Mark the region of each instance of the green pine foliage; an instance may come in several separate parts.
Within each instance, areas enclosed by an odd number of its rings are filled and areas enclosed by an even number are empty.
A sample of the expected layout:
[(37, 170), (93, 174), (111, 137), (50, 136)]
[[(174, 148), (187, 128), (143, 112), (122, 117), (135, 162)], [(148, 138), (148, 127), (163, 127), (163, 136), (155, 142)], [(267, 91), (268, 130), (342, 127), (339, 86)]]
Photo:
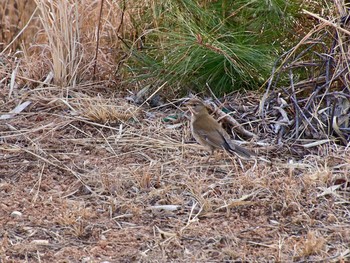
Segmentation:
[(229, 0), (206, 1), (184, 0), (159, 0), (154, 3), (151, 16), (153, 29), (148, 31), (144, 36), (146, 41), (143, 49), (133, 49), (132, 62), (129, 66), (137, 79), (144, 79), (158, 86), (166, 82), (171, 88), (190, 89), (200, 91), (206, 88), (206, 83), (218, 95), (237, 89), (256, 89), (264, 82), (269, 75), (274, 61), (281, 48), (279, 39), (287, 34), (293, 23), (293, 16), (297, 13), (299, 6), (299, 1), (277, 0)]

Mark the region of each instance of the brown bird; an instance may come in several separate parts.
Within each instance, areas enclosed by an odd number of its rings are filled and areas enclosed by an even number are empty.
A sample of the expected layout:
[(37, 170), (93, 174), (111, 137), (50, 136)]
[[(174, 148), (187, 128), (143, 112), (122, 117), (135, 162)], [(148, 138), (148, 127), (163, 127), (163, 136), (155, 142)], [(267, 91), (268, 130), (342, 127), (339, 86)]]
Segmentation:
[(213, 155), (214, 149), (223, 149), (227, 151), (232, 154), (236, 154), (245, 158), (249, 158), (255, 154), (241, 146), (235, 144), (230, 140), (230, 136), (228, 134), (214, 118), (209, 114), (207, 109), (201, 101), (197, 99), (192, 99), (186, 104), (189, 108), (192, 114), (191, 119), (191, 131), (193, 136), (199, 144), (205, 146)]

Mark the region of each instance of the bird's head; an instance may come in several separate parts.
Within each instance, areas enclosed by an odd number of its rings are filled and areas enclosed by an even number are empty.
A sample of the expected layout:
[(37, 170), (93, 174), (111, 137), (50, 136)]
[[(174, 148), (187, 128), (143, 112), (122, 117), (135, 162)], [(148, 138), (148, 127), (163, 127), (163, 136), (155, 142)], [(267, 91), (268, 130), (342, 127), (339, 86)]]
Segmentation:
[(208, 110), (207, 109), (201, 100), (197, 99), (192, 99), (186, 103), (186, 105), (189, 109), (191, 113), (195, 116), (206, 115), (208, 114)]

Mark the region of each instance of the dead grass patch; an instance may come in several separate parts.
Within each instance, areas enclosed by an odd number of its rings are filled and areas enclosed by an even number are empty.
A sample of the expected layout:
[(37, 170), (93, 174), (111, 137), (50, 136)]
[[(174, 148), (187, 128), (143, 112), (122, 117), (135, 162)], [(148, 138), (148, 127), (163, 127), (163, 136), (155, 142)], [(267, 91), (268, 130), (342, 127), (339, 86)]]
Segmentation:
[[(175, 126), (163, 121), (170, 115), (182, 116), (179, 109), (170, 107), (160, 110), (142, 109), (141, 114), (131, 118), (117, 118), (110, 122), (108, 118), (93, 119), (84, 114), (84, 107), (111, 112), (112, 107), (118, 112), (130, 114), (136, 109), (121, 98), (114, 100), (112, 96), (89, 99), (82, 93), (78, 99), (61, 97), (54, 89), (48, 90), (31, 91), (25, 98), (33, 102), (26, 112), (1, 123), (1, 151), (2, 159), (0, 164), (2, 203), (2, 214), (0, 219), (3, 226), (1, 258), (21, 262), (32, 260), (50, 261), (54, 260), (129, 261), (141, 260), (148, 261), (293, 261), (344, 260), (349, 257), (349, 186), (349, 154), (346, 148), (328, 146), (320, 151), (300, 158), (290, 162), (292, 155), (271, 158), (272, 163), (243, 161), (240, 165), (239, 160), (222, 153), (206, 162), (206, 152), (198, 145), (192, 143), (187, 121), (183, 119)], [(19, 217), (11, 217), (15, 210), (21, 213)], [(280, 156), (276, 147), (272, 156)], [(10, 102), (4, 109), (12, 107)]]
[[(78, 5), (79, 12), (85, 11), (82, 23), (87, 22), (79, 33), (84, 43), (84, 62), (73, 56), (73, 60), (59, 61), (61, 57), (71, 56), (69, 47), (56, 56), (59, 71), (70, 65), (69, 76), (62, 74), (63, 80), (58, 86), (51, 85), (53, 68), (52, 53), (54, 46), (41, 45), (23, 50), (23, 60), (18, 60), (18, 56), (1, 54), (0, 115), (7, 114), (24, 102), (30, 102), (23, 110), (0, 120), (0, 262), (100, 262), (104, 261), (193, 262), (225, 261), (230, 262), (346, 262), (350, 256), (350, 206), (349, 147), (336, 145), (330, 140), (320, 142), (312, 137), (307, 141), (296, 136), (296, 129), (285, 129), (288, 125), (295, 128), (288, 115), (299, 109), (296, 102), (290, 108), (276, 90), (265, 101), (265, 120), (257, 112), (261, 97), (256, 92), (233, 94), (222, 104), (230, 110), (245, 129), (260, 136), (258, 140), (247, 143), (247, 147), (256, 150), (260, 156), (271, 161), (241, 161), (222, 152), (206, 162), (207, 156), (203, 148), (192, 141), (187, 121), (181, 109), (170, 105), (159, 108), (138, 107), (127, 102), (124, 94), (115, 91), (116, 84), (123, 74), (119, 67), (125, 54), (121, 46), (123, 36), (130, 34), (132, 40), (137, 40), (147, 25), (134, 25), (130, 13), (124, 15), (125, 23), (121, 24), (124, 7), (110, 1), (105, 1), (106, 5), (98, 61), (98, 82), (90, 82), (93, 62), (94, 32), (83, 30), (96, 25), (99, 1), (92, 1), (90, 5)], [(348, 113), (347, 101), (343, 97), (334, 104), (340, 107), (331, 117), (344, 138), (348, 137), (347, 123), (337, 121)], [(330, 82), (324, 79), (297, 83), (291, 77), (291, 85), (285, 93), (289, 99), (311, 85)], [(325, 127), (318, 118), (310, 125), (302, 115), (293, 115), (298, 121), (305, 120), (299, 128)], [(323, 114), (327, 111), (318, 107), (321, 93), (316, 93), (311, 113)], [(152, 3), (146, 2), (127, 10), (134, 11), (141, 17), (144, 9)], [(337, 63), (343, 70), (349, 67), (340, 58)], [(337, 83), (345, 84), (349, 81), (344, 74)], [(77, 84), (77, 73), (82, 82)], [(302, 107), (307, 101), (300, 100)], [(327, 98), (327, 90), (322, 90)]]

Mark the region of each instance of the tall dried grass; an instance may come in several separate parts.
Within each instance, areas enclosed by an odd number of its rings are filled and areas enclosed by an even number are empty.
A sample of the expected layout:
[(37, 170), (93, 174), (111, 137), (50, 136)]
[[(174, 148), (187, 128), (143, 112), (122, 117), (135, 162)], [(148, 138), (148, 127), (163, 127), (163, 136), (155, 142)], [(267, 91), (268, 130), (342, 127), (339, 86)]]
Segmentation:
[(8, 50), (9, 51), (14, 52), (17, 50), (22, 48), (23, 44), (28, 43), (33, 43), (33, 36), (36, 30), (39, 23), (33, 18), (36, 8), (34, 0), (0, 0), (0, 26), (1, 30), (0, 35), (0, 48), (1, 54)]
[(48, 49), (50, 53), (52, 61), (51, 60), (55, 84), (63, 86), (75, 86), (76, 82), (79, 81), (80, 66), (83, 59), (83, 48), (81, 44), (80, 27), (81, 29), (81, 16), (78, 11), (78, 6), (77, 2), (61, 1), (53, 1), (35, 0), (40, 12), (39, 17), (46, 34), (48, 42)]
[[(133, 28), (130, 12), (137, 11), (131, 7), (128, 14), (125, 10), (126, 4), (113, 1), (104, 1), (102, 16), (98, 17), (101, 1), (96, 0), (90, 1), (75, 1), (71, 0), (65, 1), (52, 1), (36, 0), (19, 2), (14, 0), (6, 2), (0, 11), (1, 24), (4, 28), (1, 40), (3, 47), (2, 54), (10, 57), (14, 55), (19, 58), (17, 80), (21, 84), (18, 86), (30, 85), (46, 78), (52, 72), (54, 85), (74, 87), (79, 83), (92, 81), (94, 76), (98, 81), (116, 82), (119, 75), (124, 73), (120, 70), (120, 58), (125, 58), (127, 52), (124, 48), (127, 42), (131, 45), (137, 34)], [(9, 71), (2, 68), (0, 73), (10, 76), (12, 68), (17, 65), (11, 65)], [(99, 39), (97, 39), (96, 32), (99, 19), (101, 23)], [(97, 67), (96, 76), (92, 75), (95, 58)], [(20, 46), (21, 50), (15, 54), (13, 49)], [(95, 55), (95, 50), (99, 40), (100, 45)], [(31, 16), (30, 21), (23, 19)], [(16, 31), (12, 29), (16, 27), (21, 27)], [(10, 14), (15, 14), (10, 20)], [(18, 17), (16, 22), (14, 17)]]

